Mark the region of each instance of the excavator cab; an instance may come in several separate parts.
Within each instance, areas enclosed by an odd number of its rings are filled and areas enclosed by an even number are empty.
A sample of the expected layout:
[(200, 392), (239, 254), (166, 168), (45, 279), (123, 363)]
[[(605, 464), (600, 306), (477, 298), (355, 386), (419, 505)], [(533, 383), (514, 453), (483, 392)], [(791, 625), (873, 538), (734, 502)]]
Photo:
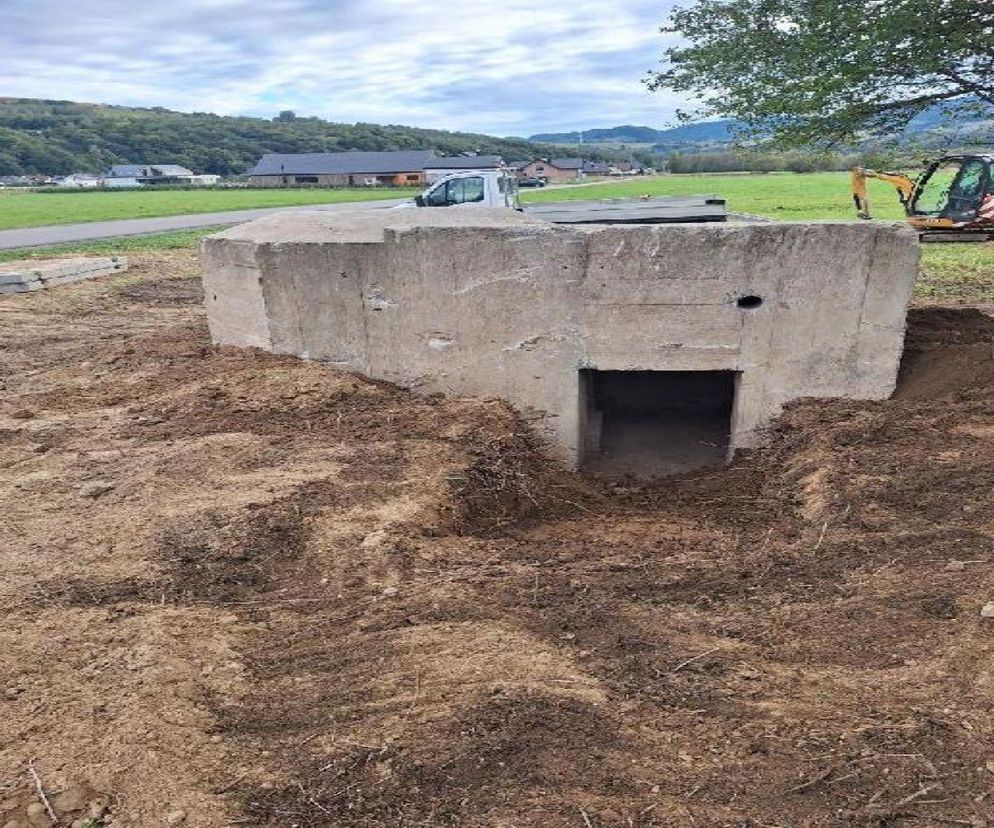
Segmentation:
[(918, 178), (906, 207), (909, 220), (913, 223), (929, 226), (944, 225), (961, 226), (974, 224), (983, 219), (984, 203), (992, 195), (991, 170), (991, 159), (983, 156), (949, 156), (932, 163)]

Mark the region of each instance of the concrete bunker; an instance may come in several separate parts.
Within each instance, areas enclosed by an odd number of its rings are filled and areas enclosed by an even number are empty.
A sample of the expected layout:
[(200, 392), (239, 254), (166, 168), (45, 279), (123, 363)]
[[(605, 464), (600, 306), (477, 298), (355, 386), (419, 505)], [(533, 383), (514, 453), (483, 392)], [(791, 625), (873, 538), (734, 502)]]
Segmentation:
[(658, 474), (719, 463), (738, 449), (763, 444), (768, 426), (787, 402), (802, 397), (884, 399), (893, 391), (903, 345), (906, 305), (918, 267), (918, 234), (901, 223), (801, 222), (559, 226), (509, 210), (450, 208), (443, 210), (361, 210), (345, 213), (303, 211), (273, 215), (206, 238), (202, 250), (208, 322), (215, 343), (257, 347), (310, 359), (423, 392), (503, 397), (522, 412), (552, 452), (568, 464), (611, 473)]
[(601, 371), (588, 369), (580, 372), (581, 421), (584, 433), (581, 467), (594, 473), (611, 474), (629, 473), (645, 477), (678, 473), (723, 464), (731, 455), (732, 419), (738, 373), (733, 371)]

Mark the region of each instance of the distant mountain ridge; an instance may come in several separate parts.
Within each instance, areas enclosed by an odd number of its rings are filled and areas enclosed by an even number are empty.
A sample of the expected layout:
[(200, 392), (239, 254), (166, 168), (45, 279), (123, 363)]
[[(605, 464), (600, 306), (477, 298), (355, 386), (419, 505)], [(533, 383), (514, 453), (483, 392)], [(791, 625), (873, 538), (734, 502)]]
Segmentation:
[[(732, 139), (737, 122), (730, 120), (719, 120), (683, 125), (666, 129), (655, 129), (647, 126), (625, 125), (617, 127), (583, 130), (582, 139), (584, 143), (638, 143), (643, 144), (701, 142), (726, 142)], [(534, 142), (577, 144), (581, 139), (580, 131), (556, 133), (541, 133), (530, 136), (527, 140)]]
[[(582, 144), (587, 145), (607, 144), (611, 145), (630, 144), (651, 145), (650, 151), (657, 153), (673, 151), (715, 149), (731, 143), (744, 125), (736, 120), (726, 119), (687, 124), (665, 129), (657, 129), (645, 126), (630, 125), (582, 130)], [(942, 138), (952, 133), (983, 134), (994, 125), (994, 107), (982, 107), (975, 112), (962, 114), (956, 104), (939, 103), (914, 118), (901, 135), (894, 135), (894, 139), (911, 138), (922, 139), (925, 144), (941, 143)], [(528, 141), (576, 145), (581, 142), (581, 131), (541, 133), (530, 136)]]

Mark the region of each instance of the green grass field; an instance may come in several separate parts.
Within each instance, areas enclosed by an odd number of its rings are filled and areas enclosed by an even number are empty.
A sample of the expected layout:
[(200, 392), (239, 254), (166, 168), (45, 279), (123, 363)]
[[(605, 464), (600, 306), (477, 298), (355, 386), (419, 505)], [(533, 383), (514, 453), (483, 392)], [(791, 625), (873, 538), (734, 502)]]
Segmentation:
[[(725, 198), (731, 211), (758, 215), (783, 220), (855, 220), (848, 172), (806, 174), (777, 173), (767, 174), (711, 174), (666, 176), (628, 179), (580, 186), (523, 191), (522, 200), (527, 203), (663, 195), (715, 194)], [(925, 244), (922, 249), (922, 269), (915, 295), (935, 301), (994, 302), (994, 244)], [(871, 179), (868, 184), (874, 218), (886, 220), (903, 221), (903, 212), (893, 187)]]
[[(721, 175), (690, 175), (638, 178), (573, 187), (554, 187), (521, 193), (525, 203), (648, 195), (718, 194), (726, 198), (731, 210), (785, 220), (823, 219), (846, 220), (854, 218), (847, 173), (817, 173), (813, 174)], [(394, 190), (334, 190), (258, 191), (178, 191), (41, 195), (0, 193), (0, 227), (33, 226), (28, 217), (32, 212), (65, 201), (75, 214), (57, 221), (78, 221), (202, 211), (393, 197), (410, 193)], [(922, 271), (916, 290), (917, 296), (934, 301), (994, 302), (994, 243), (990, 244), (928, 244), (923, 246)], [(24, 250), (0, 251), (0, 261), (74, 253), (121, 253), (194, 247), (200, 238), (218, 228), (210, 228)], [(875, 217), (899, 221), (904, 216), (892, 187), (870, 181)], [(80, 211), (88, 206), (90, 218), (79, 218)], [(33, 223), (54, 223), (50, 211), (47, 220)], [(219, 197), (227, 200), (222, 205), (213, 200)], [(12, 216), (5, 211), (15, 206)]]
[(222, 230), (222, 226), (215, 226), (148, 235), (141, 235), (37, 247), (0, 250), (0, 262), (16, 261), (24, 259), (37, 259), (71, 255), (110, 255), (195, 248), (203, 236)]
[[(856, 218), (847, 171), (805, 174), (783, 173), (755, 174), (714, 174), (637, 177), (618, 181), (563, 188), (554, 187), (521, 191), (522, 202), (530, 203), (626, 197), (713, 194), (725, 198), (731, 211), (761, 215), (783, 220), (828, 219), (848, 220)], [(875, 218), (901, 220), (903, 213), (893, 187), (871, 179), (869, 187)]]
[(412, 196), (412, 190), (386, 188), (364, 189), (303, 189), (166, 190), (92, 191), (57, 193), (43, 193), (13, 190), (0, 190), (0, 229), (7, 229), (119, 219), (154, 217), (259, 208), (375, 200)]
[(944, 244), (930, 244), (922, 245), (922, 266), (915, 290), (916, 296), (940, 303), (951, 302), (994, 303), (994, 243)]

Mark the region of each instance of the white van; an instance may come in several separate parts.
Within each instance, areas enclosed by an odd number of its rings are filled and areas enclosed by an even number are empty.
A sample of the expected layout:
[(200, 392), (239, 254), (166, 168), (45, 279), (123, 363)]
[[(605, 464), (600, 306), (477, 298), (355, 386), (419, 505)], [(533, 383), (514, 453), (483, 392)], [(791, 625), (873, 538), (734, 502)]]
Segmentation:
[(520, 209), (517, 181), (513, 174), (505, 170), (467, 170), (445, 176), (429, 187), (411, 203), (401, 206), (432, 207), (444, 207), (458, 205)]

